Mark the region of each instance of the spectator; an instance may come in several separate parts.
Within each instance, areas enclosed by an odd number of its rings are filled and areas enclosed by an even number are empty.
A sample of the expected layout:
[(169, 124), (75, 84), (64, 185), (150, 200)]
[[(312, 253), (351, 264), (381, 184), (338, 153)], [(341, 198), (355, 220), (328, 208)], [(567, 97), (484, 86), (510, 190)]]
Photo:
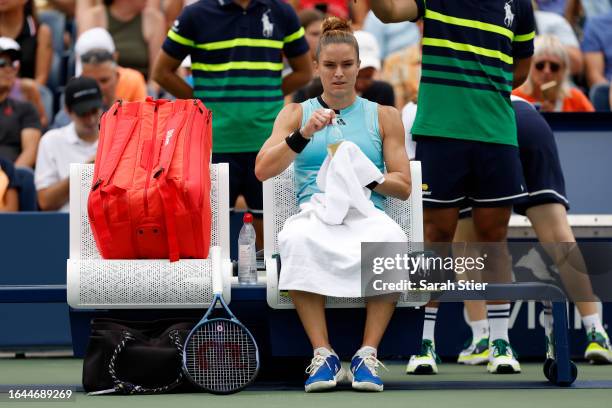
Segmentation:
[[(305, 33), (305, 38), (308, 44), (310, 51), (310, 57), (314, 68), (315, 66), (317, 48), (322, 28), (321, 26), (322, 22), (325, 18), (325, 14), (317, 9), (306, 9), (298, 11), (298, 17)], [(311, 90), (315, 89), (314, 93), (322, 90), (317, 74), (316, 70), (314, 70), (314, 76), (311, 82), (291, 95), (287, 95), (285, 99), (287, 103), (292, 102), (302, 102), (309, 98)]]
[[(144, 100), (147, 95), (146, 83), (143, 75), (135, 69), (123, 67), (118, 64), (118, 56), (112, 36), (105, 29), (97, 27), (83, 32), (79, 37), (75, 45), (76, 65), (76, 75), (79, 76), (82, 74), (83, 55), (87, 59), (91, 60), (96, 52), (89, 53), (93, 51), (105, 51), (112, 54), (118, 79), (113, 101), (119, 99), (130, 102)], [(101, 52), (98, 56), (103, 56)]]
[(7, 0), (0, 3), (0, 32), (5, 36), (12, 38), (19, 44), (22, 51), (22, 56), (20, 74), (23, 77), (35, 79), (38, 84), (43, 85), (47, 83), (52, 65), (53, 53), (51, 41), (51, 31), (47, 25), (39, 24), (34, 15), (34, 5), (33, 0)]
[[(144, 84), (144, 80), (141, 74), (135, 70), (123, 71), (116, 63), (113, 54), (103, 49), (94, 49), (81, 56), (82, 68), (82, 76), (90, 77), (96, 80), (101, 90), (103, 98), (103, 110), (108, 109), (117, 99), (128, 100), (143, 100), (146, 95), (143, 94)], [(70, 116), (63, 108), (56, 116), (51, 127), (53, 129), (66, 126), (70, 123)], [(123, 82), (121, 79), (122, 74), (127, 74), (123, 76)]]
[(358, 95), (370, 101), (386, 106), (395, 106), (395, 98), (392, 86), (388, 83), (384, 81), (374, 79), (377, 75), (381, 68), (380, 50), (375, 36), (368, 32), (364, 31), (357, 31), (353, 34), (357, 40), (359, 47), (359, 51), (360, 65), (355, 86), (355, 89)]
[(371, 10), (367, 15), (364, 23), (363, 30), (374, 35), (380, 48), (380, 54), (383, 61), (391, 54), (411, 46), (417, 44), (420, 38), (417, 26), (414, 23), (406, 21), (397, 23), (383, 24)]
[(565, 17), (570, 24), (575, 27), (578, 23), (580, 19), (584, 18), (589, 19), (593, 17), (606, 14), (612, 10), (612, 1), (608, 0), (566, 0)]
[[(201, 0), (185, 8), (169, 33), (158, 58), (154, 71), (154, 78), (165, 89), (178, 98), (200, 98), (213, 113), (213, 162), (228, 162), (230, 167), (230, 207), (234, 206), (239, 195), (243, 195), (249, 207), (254, 214), (259, 248), (263, 236), (261, 183), (255, 178), (254, 169), (256, 155), (271, 131), (275, 118), (284, 105), (283, 96), (291, 93), (308, 83), (311, 78), (312, 64), (303, 30), (293, 9), (282, 0)], [(187, 55), (191, 55), (195, 88), (191, 88), (176, 72), (182, 61)], [(287, 58), (293, 72), (281, 78), (283, 66), (281, 52)], [(210, 16), (214, 16), (214, 24), (201, 24)], [(239, 20), (244, 22), (244, 26), (235, 23)]]
[(563, 16), (566, 8), (566, 0), (536, 0), (537, 7), (541, 10), (554, 13), (558, 15)]
[(348, 19), (349, 15), (349, 6), (347, 0), (290, 0), (289, 2), (293, 5), (294, 9), (298, 10), (302, 10), (312, 8), (316, 8), (324, 13), (329, 15), (333, 15), (344, 19)]
[(98, 125), (102, 110), (102, 97), (100, 89), (94, 79), (85, 77), (78, 77), (70, 80), (66, 86), (65, 97), (66, 109), (72, 121), (68, 126), (51, 130), (44, 135), (41, 141), (36, 161), (35, 180), (40, 210), (51, 211), (57, 210), (67, 212), (69, 208), (69, 177), (70, 163), (93, 163), (97, 149), (98, 139)]
[(21, 54), (18, 44), (9, 38), (1, 37), (0, 42), (0, 156), (12, 162), (17, 166), (33, 168), (35, 161), (37, 148), (40, 138), (40, 124), (38, 113), (31, 103), (14, 100), (9, 96), (19, 70)]
[[(422, 55), (420, 42), (388, 56), (384, 61), (382, 73), (382, 78), (386, 81), (390, 83), (393, 88), (395, 96), (395, 105), (400, 111), (410, 102), (416, 103), (416, 99), (418, 94), (418, 88), (421, 75)], [(420, 20), (416, 22), (421, 38), (423, 30), (423, 22)]]
[(0, 213), (5, 212), (15, 212), (19, 210), (19, 198), (17, 189), (15, 185), (15, 170), (12, 163), (0, 157)]
[(149, 7), (146, 0), (104, 0), (104, 4), (92, 7), (83, 13), (82, 20), (78, 22), (80, 34), (94, 27), (101, 27), (107, 29), (113, 39), (119, 55), (118, 62), (120, 66), (132, 68), (138, 70), (148, 79), (154, 62), (163, 42), (165, 31), (161, 28), (167, 26), (162, 12), (153, 7)]
[(527, 82), (512, 93), (531, 102), (540, 104), (540, 110), (544, 112), (587, 112), (594, 111), (593, 106), (585, 95), (578, 89), (570, 85), (568, 75), (569, 58), (565, 48), (556, 37), (547, 35), (536, 37), (534, 54)]
[[(26, 101), (32, 103), (38, 112), (41, 125), (44, 129), (48, 124), (47, 112), (41, 97), (40, 89), (35, 81), (29, 78), (18, 78), (16, 74), (9, 96), (9, 97), (18, 101)], [(13, 40), (7, 37), (0, 37), (0, 42), (3, 42), (20, 51), (19, 45)], [(48, 112), (52, 112), (50, 108)]]
[(591, 87), (598, 84), (608, 84), (612, 78), (612, 10), (606, 14), (588, 19), (584, 28), (584, 35), (582, 45), (582, 50), (585, 56), (586, 74), (588, 85)]
[(577, 37), (568, 21), (561, 15), (545, 11), (535, 10), (535, 18), (538, 34), (543, 35), (552, 35), (556, 36), (565, 48), (569, 58), (571, 75), (581, 75), (584, 68), (584, 60)]

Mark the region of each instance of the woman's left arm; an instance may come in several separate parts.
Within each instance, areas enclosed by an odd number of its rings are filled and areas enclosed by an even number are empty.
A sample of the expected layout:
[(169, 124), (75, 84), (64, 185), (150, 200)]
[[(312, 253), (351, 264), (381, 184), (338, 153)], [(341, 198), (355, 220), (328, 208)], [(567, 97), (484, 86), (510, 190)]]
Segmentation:
[(52, 34), (50, 28), (45, 24), (41, 24), (38, 29), (37, 38), (37, 43), (35, 69), (35, 79), (38, 84), (46, 86), (47, 80), (48, 80), (52, 64), (53, 55), (53, 51), (51, 39)]
[(407, 200), (411, 192), (411, 178), (409, 161), (405, 147), (405, 138), (404, 129), (399, 111), (395, 108), (390, 106), (384, 106), (378, 105), (379, 127), (382, 139), (383, 152), (383, 156), (386, 168), (385, 181), (377, 186), (374, 190), (382, 195), (395, 197), (403, 200)]

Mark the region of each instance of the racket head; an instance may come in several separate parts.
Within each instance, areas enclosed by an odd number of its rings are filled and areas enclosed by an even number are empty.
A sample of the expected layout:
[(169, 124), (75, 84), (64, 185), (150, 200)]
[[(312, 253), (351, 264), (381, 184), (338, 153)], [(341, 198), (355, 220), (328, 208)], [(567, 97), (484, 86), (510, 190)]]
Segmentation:
[(190, 381), (195, 385), (209, 392), (217, 394), (228, 394), (237, 392), (251, 384), (255, 379), (259, 370), (259, 357), (258, 348), (254, 338), (245, 326), (235, 319), (216, 318), (199, 322), (190, 333), (185, 342), (183, 356), (183, 371)]

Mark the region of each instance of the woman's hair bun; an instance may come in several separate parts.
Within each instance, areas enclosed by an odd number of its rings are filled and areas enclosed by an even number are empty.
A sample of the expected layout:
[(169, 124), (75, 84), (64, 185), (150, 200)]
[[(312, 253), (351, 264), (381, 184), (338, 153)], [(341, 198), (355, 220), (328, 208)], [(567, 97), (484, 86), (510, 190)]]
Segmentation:
[(322, 35), (330, 31), (342, 31), (352, 33), (352, 31), (349, 22), (340, 18), (333, 16), (326, 18), (322, 23)]

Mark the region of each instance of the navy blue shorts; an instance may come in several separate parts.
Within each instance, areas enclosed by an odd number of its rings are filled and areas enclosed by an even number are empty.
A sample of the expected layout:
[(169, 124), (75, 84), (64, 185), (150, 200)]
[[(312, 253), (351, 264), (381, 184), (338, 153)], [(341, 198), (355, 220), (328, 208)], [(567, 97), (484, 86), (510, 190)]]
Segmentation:
[(539, 205), (553, 203), (559, 203), (569, 209), (569, 203), (566, 197), (565, 184), (556, 144), (552, 130), (542, 116), (527, 102), (515, 101), (513, 105), (517, 121), (519, 150), (528, 196), (515, 204), (514, 211), (523, 216), (528, 208)]
[[(521, 215), (525, 215), (528, 208), (542, 204), (559, 203), (569, 209), (569, 203), (566, 197), (564, 179), (561, 167), (557, 148), (553, 133), (548, 124), (538, 112), (526, 101), (512, 101), (516, 116), (518, 135), (519, 153), (528, 195), (517, 200), (514, 204), (514, 212)], [(460, 218), (466, 218), (471, 216), (471, 205), (467, 202), (460, 212)]]
[(257, 152), (249, 152), (245, 153), (212, 153), (212, 163), (229, 163), (230, 195), (230, 208), (233, 209), (239, 195), (243, 195), (250, 211), (255, 217), (260, 218), (263, 216), (263, 205), (262, 184), (256, 177), (254, 171)]
[(416, 136), (416, 160), (421, 161), (423, 186), (423, 203), (425, 208), (463, 208), (472, 206), (481, 207), (503, 207), (513, 205), (518, 199), (527, 195), (520, 162), (518, 148), (510, 145), (488, 143), (449, 138)]

